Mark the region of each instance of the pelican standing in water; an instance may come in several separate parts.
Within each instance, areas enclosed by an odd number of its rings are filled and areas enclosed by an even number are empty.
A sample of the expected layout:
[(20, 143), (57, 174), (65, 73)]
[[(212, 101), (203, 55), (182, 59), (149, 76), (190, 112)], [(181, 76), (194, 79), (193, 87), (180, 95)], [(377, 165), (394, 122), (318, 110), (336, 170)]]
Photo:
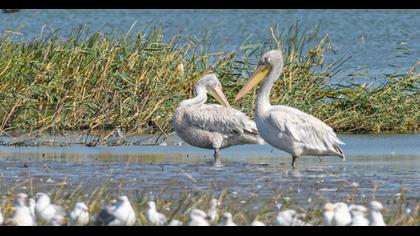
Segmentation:
[[(230, 107), (230, 105), (222, 91), (222, 87), (218, 79), (216, 74), (208, 74), (197, 81), (195, 85), (195, 97), (181, 102), (176, 109), (173, 115), (173, 125), (177, 135), (190, 145), (214, 150), (215, 165), (220, 165), (220, 149), (228, 147), (232, 145), (245, 144), (260, 144), (264, 142), (259, 136), (257, 128), (254, 122), (245, 114)], [(223, 105), (211, 104), (204, 104), (207, 100), (207, 92)]]
[(258, 92), (257, 97), (255, 110), (256, 118), (256, 124), (261, 137), (268, 143), (277, 148), (285, 151), (292, 155), (292, 167), (295, 168), (295, 163), (297, 158), (302, 155), (323, 156), (337, 156), (345, 160), (344, 154), (338, 145), (344, 143), (338, 139), (332, 128), (317, 118), (292, 107), (281, 105), (274, 106), (270, 104), (270, 90), (283, 71), (284, 66), (283, 57), (281, 50), (272, 50), (263, 55), (261, 61), (249, 80), (242, 88), (236, 96), (234, 101), (237, 101), (260, 82), (264, 81)]

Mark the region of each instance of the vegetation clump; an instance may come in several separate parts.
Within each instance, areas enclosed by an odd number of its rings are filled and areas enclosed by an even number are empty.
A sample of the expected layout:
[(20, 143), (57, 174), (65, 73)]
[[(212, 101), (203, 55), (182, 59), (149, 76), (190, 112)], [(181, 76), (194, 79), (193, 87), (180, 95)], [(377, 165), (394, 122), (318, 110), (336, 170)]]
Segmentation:
[[(270, 28), (270, 36), (266, 42), (254, 44), (246, 42), (233, 52), (212, 52), (208, 37), (199, 38), (174, 35), (167, 38), (160, 26), (134, 34), (128, 33), (117, 38), (99, 31), (83, 38), (83, 28), (76, 30), (67, 37), (61, 37), (54, 33), (41, 35), (30, 41), (18, 41), (11, 33), (4, 33), (0, 38), (0, 133), (26, 132), (45, 133), (60, 133), (74, 131), (112, 130), (119, 127), (129, 134), (168, 133), (172, 131), (171, 115), (180, 100), (193, 96), (193, 85), (198, 78), (209, 72), (217, 72), (228, 98), (231, 102), (255, 66), (260, 55), (271, 49), (282, 47), (286, 58), (285, 71), (272, 92), (272, 103), (290, 105), (320, 118), (339, 132), (358, 133), (378, 133), (385, 132), (414, 133), (419, 131), (420, 112), (418, 106), (420, 101), (419, 86), (418, 62), (405, 73), (395, 73), (387, 76), (379, 83), (352, 83), (353, 76), (345, 83), (334, 83), (336, 74), (347, 59), (343, 59), (330, 63), (326, 63), (326, 56), (333, 50), (328, 35), (320, 38), (317, 31), (301, 30), (298, 24), (284, 33), (275, 28)], [(238, 107), (253, 117), (255, 91), (233, 106)]]

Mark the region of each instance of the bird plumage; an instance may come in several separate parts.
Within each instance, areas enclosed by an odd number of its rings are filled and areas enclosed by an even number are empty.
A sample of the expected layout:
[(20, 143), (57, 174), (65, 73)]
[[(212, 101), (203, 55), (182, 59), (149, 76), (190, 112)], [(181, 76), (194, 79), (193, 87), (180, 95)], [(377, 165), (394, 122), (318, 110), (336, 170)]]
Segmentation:
[[(226, 99), (221, 91), (221, 86), (215, 74), (209, 74), (198, 80), (195, 87), (196, 97), (182, 101), (177, 107), (173, 115), (173, 126), (178, 136), (191, 145), (203, 148), (214, 149), (216, 159), (218, 154), (218, 150), (233, 145), (242, 144), (263, 143), (263, 140), (259, 137), (258, 130), (254, 122), (244, 113), (230, 107)], [(215, 94), (211, 91), (217, 91), (217, 96), (224, 105), (212, 104), (204, 104), (207, 100), (207, 93)]]
[(69, 215), (70, 217), (70, 224), (73, 225), (83, 226), (88, 224), (89, 222), (89, 216), (88, 207), (82, 202), (78, 202), (77, 204), (76, 202), (75, 208), (71, 211)]
[(49, 196), (47, 194), (43, 193), (37, 193), (37, 199), (35, 205), (35, 212), (36, 218), (44, 221), (51, 225), (62, 225), (65, 223), (65, 219), (66, 213), (63, 207), (58, 205), (52, 204), (51, 205), (51, 200)]
[(339, 145), (344, 143), (338, 139), (332, 128), (317, 118), (311, 115), (289, 106), (281, 105), (274, 106), (270, 104), (270, 92), (275, 82), (283, 72), (284, 64), (281, 50), (272, 50), (263, 55), (261, 61), (249, 80), (236, 95), (235, 102), (242, 97), (260, 82), (263, 81), (262, 86), (258, 89), (255, 111), (255, 120), (260, 136), (268, 143), (275, 147), (290, 153), (293, 157), (292, 166), (295, 167), (295, 160), (301, 155), (324, 156), (338, 156), (344, 160), (345, 156)]

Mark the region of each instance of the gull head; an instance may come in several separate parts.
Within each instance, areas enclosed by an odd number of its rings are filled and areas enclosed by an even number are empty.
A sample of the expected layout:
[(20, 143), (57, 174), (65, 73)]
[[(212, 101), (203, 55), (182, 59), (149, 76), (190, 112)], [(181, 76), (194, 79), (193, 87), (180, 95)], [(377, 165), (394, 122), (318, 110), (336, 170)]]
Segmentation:
[(380, 211), (384, 209), (383, 205), (380, 202), (376, 201), (371, 201), (369, 204), (369, 208), (374, 211)]
[(82, 211), (86, 211), (87, 213), (88, 209), (88, 208), (84, 202), (80, 202), (76, 203), (76, 204), (75, 208)]
[(350, 205), (349, 208), (350, 211), (353, 212), (367, 212), (367, 208), (365, 206), (361, 205)]
[(335, 203), (334, 206), (335, 211), (349, 211), (349, 208), (347, 204), (343, 202), (337, 202), (339, 203)]
[(214, 198), (212, 200), (211, 198), (210, 204), (211, 208), (215, 208), (221, 205), (221, 202), (218, 200)]
[(125, 196), (120, 196), (117, 200), (117, 201), (124, 202), (129, 202), (129, 201), (128, 197), (124, 195)]
[(324, 210), (328, 212), (333, 212), (335, 207), (333, 206), (335, 205), (330, 202), (327, 202), (323, 207)]
[(38, 205), (49, 205), (51, 203), (51, 199), (50, 198), (47, 194), (43, 193), (37, 193), (36, 196), (36, 200), (37, 198), (36, 203)]
[(24, 193), (21, 193), (17, 194), (16, 200), (15, 202), (17, 206), (26, 206), (26, 203), (28, 199), (28, 195)]
[(156, 209), (156, 203), (153, 201), (149, 201), (147, 204), (150, 209)]
[(230, 212), (226, 212), (223, 214), (223, 218), (226, 220), (232, 220), (232, 214)]

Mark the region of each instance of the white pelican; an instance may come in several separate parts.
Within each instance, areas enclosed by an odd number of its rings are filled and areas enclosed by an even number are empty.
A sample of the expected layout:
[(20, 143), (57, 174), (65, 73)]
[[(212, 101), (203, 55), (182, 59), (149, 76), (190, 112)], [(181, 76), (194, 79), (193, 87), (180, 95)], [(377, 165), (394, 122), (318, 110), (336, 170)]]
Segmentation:
[(244, 85), (235, 98), (235, 102), (245, 95), (245, 94), (260, 82), (264, 81), (258, 92), (255, 109), (256, 123), (259, 133), (264, 140), (273, 146), (291, 154), (293, 158), (291, 167), (295, 167), (295, 162), (298, 157), (302, 155), (325, 156), (338, 156), (344, 160), (345, 158), (344, 153), (337, 144), (345, 144), (337, 138), (332, 128), (313, 116), (291, 107), (283, 105), (272, 106), (269, 101), (270, 95), (270, 90), (283, 71), (284, 66), (283, 57), (281, 50), (272, 50), (263, 55), (262, 60), (252, 75), (248, 82)]
[[(180, 103), (173, 114), (173, 126), (178, 136), (191, 145), (203, 148), (214, 149), (214, 156), (216, 164), (220, 164), (220, 157), (219, 153), (220, 149), (239, 144), (244, 144), (263, 143), (263, 140), (259, 137), (255, 122), (250, 119), (246, 114), (230, 107), (228, 102), (222, 91), (222, 86), (217, 78), (216, 74), (208, 74), (197, 81), (195, 85), (195, 92), (196, 96), (194, 98), (185, 100)], [(211, 104), (204, 104), (207, 100), (207, 92), (223, 105)]]

